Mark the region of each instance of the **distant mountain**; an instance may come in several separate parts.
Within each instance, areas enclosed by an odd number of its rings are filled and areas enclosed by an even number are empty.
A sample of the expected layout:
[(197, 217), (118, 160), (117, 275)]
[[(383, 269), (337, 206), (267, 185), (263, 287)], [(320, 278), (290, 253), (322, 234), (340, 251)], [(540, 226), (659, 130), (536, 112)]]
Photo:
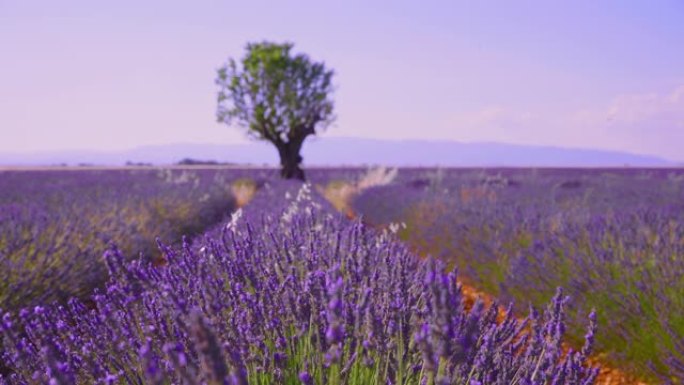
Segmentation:
[(568, 166), (587, 167), (596, 166), (675, 166), (674, 162), (654, 156), (633, 154), (625, 152), (603, 150), (583, 149), (482, 142), (466, 143), (451, 141), (406, 140), (398, 141), (346, 138), (327, 138), (305, 145), (304, 159), (311, 164), (380, 164), (402, 166), (434, 166), (438, 165), (449, 166)]
[[(656, 167), (678, 166), (675, 162), (654, 156), (634, 154), (616, 151), (567, 148), (496, 143), (466, 143), (447, 141), (404, 140), (400, 141), (353, 138), (316, 138), (305, 143), (303, 153), (305, 165), (377, 165), (400, 166), (514, 166), (559, 167), (627, 166)], [(125, 151), (114, 152), (72, 151), (48, 152), (29, 154), (0, 154), (0, 165), (46, 165), (63, 164), (122, 165), (127, 162), (140, 163), (167, 164), (175, 163), (185, 158), (245, 164), (274, 165), (278, 163), (277, 154), (271, 146), (265, 143), (254, 142), (246, 144), (180, 144), (145, 146)]]

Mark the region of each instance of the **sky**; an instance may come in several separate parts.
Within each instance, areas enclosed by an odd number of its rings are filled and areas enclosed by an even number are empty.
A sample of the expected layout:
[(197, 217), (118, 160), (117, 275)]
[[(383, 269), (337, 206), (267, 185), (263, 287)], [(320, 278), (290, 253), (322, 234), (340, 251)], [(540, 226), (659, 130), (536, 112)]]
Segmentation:
[(174, 143), (241, 143), (247, 140), (242, 130), (216, 123), (216, 70), (230, 57), (241, 58), (246, 42), (266, 40), (295, 43), (295, 49), (335, 70), (336, 123), (321, 136), (493, 142), (616, 150), (653, 155), (684, 162), (684, 4), (681, 0), (559, 1), (243, 1), (64, 1), (0, 0), (0, 153), (25, 153), (77, 149), (116, 151), (146, 145)]

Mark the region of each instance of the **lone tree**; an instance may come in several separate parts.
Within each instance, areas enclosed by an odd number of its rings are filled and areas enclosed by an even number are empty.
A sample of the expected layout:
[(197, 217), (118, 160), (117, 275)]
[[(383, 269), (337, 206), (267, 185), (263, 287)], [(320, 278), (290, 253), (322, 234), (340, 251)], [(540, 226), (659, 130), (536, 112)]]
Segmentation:
[(271, 142), (278, 150), (281, 166), (281, 174), (283, 178), (304, 180), (304, 173), (300, 166), (303, 159), (300, 154), (304, 140), (310, 135), (315, 135), (317, 129), (326, 128), (334, 119), (333, 112), (334, 104), (331, 98), (333, 87), (331, 81), (334, 71), (326, 69), (323, 62), (314, 62), (305, 54), (292, 54), (292, 43), (279, 44), (270, 42), (248, 43), (244, 57), (238, 62), (230, 58), (227, 64), (218, 70), (216, 82), (220, 89), (218, 95), (217, 120), (230, 125), (234, 122), (247, 129), (248, 135), (254, 138)]

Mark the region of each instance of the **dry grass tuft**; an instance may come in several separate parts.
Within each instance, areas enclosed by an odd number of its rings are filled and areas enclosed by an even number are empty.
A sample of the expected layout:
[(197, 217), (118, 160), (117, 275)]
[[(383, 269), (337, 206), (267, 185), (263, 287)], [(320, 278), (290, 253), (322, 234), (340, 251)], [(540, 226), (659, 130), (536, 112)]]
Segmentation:
[(249, 203), (254, 196), (257, 190), (257, 186), (256, 182), (250, 179), (241, 178), (243, 179), (238, 179), (231, 184), (231, 192), (235, 199), (238, 208), (242, 207)]

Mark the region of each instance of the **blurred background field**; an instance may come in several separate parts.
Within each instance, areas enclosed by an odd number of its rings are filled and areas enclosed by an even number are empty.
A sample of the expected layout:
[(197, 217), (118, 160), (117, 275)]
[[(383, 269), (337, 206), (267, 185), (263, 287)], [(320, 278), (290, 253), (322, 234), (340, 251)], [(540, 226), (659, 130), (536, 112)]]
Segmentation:
[(254, 187), (253, 179), (260, 174), (251, 170), (171, 168), (120, 169), (95, 168), (86, 170), (78, 169), (15, 171), (0, 171), (0, 309), (11, 310), (59, 300), (63, 302), (71, 296), (85, 297), (96, 287), (101, 287), (107, 277), (102, 257), (107, 248), (114, 245), (128, 258), (142, 256), (149, 260), (157, 260), (160, 254), (155, 241), (157, 237), (169, 243), (179, 243), (182, 236), (192, 237), (228, 216), (237, 204), (246, 204)]
[(405, 222), (400, 234), (418, 253), (436, 256), (457, 267), (466, 281), (503, 301), (514, 301), (521, 306), (531, 303), (537, 306), (549, 300), (558, 286), (564, 287), (573, 299), (569, 326), (570, 338), (577, 344), (583, 339), (582, 320), (587, 311), (596, 308), (601, 332), (597, 335), (597, 349), (610, 361), (650, 379), (683, 376), (684, 350), (684, 171), (672, 169), (415, 169), (401, 171), (392, 183), (364, 190), (353, 199), (353, 210), (366, 221), (375, 225)]

